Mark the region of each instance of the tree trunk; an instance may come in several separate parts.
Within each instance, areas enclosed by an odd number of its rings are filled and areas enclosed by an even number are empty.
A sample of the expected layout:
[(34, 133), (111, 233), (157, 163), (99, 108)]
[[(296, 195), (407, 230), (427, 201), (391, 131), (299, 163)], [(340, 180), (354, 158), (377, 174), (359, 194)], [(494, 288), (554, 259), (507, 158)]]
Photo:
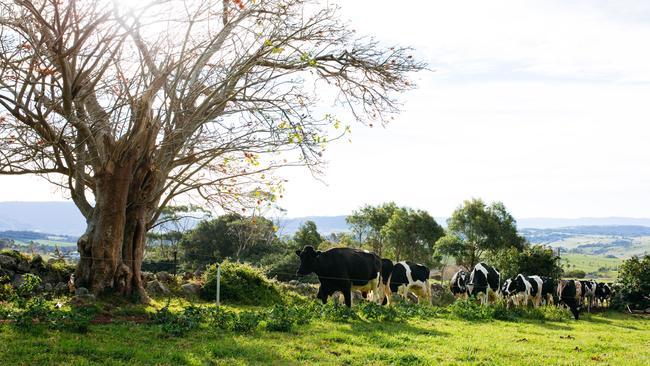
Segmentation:
[(81, 256), (76, 272), (76, 285), (88, 288), (95, 294), (118, 293), (124, 296), (137, 296), (142, 303), (150, 301), (143, 287), (141, 276), (141, 266), (144, 253), (146, 226), (151, 212), (145, 202), (146, 175), (139, 174), (142, 169), (134, 172), (133, 163), (121, 165), (113, 164), (98, 177), (95, 193), (96, 204), (91, 216), (87, 221), (87, 231), (78, 239), (78, 249)]

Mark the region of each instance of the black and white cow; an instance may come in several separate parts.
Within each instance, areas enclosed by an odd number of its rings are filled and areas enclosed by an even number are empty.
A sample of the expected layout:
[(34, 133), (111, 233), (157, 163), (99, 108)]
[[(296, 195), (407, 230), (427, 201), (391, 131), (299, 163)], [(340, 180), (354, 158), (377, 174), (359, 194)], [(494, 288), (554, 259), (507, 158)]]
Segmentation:
[(588, 280), (581, 280), (582, 288), (582, 295), (583, 299), (587, 304), (587, 309), (589, 313), (594, 303), (596, 295), (596, 289), (597, 285), (595, 281), (591, 280), (587, 281)]
[(297, 249), (296, 253), (300, 258), (300, 266), (297, 272), (298, 275), (307, 275), (313, 272), (319, 277), (320, 285), (317, 296), (325, 304), (329, 296), (338, 291), (343, 293), (346, 306), (350, 307), (352, 303), (351, 292), (355, 290), (374, 295), (377, 302), (378, 288), (381, 279), (381, 258), (375, 254), (367, 251), (350, 248), (333, 248), (326, 251), (317, 251), (311, 246), (307, 246), (301, 251)]
[(390, 278), (394, 267), (392, 260), (383, 258), (381, 260), (382, 267), (381, 268), (381, 279), (380, 284), (378, 289), (379, 297), (382, 298), (382, 305), (386, 305), (390, 303), (391, 292), (389, 285)]
[(605, 307), (605, 305), (610, 306), (612, 294), (612, 290), (608, 283), (597, 283), (595, 293), (595, 297), (597, 302), (601, 307)]
[(531, 276), (527, 276), (527, 280), (531, 283), (531, 291), (529, 299), (532, 301), (534, 307), (538, 307), (541, 306), (543, 298), (544, 298), (543, 293), (543, 286), (544, 280), (540, 276), (535, 275)]
[(558, 284), (557, 289), (558, 304), (564, 304), (569, 308), (573, 315), (576, 320), (578, 320), (580, 312), (583, 307), (583, 303), (582, 282), (575, 280), (560, 280)]
[(394, 265), (392, 273), (390, 277), (389, 286), (391, 292), (397, 293), (405, 299), (411, 293), (417, 296), (418, 302), (419, 303), (424, 299), (429, 303), (431, 300), (431, 292), (429, 280), (429, 276), (430, 272), (429, 268), (423, 265), (408, 261), (400, 261)]
[(450, 289), (452, 293), (456, 298), (461, 297), (467, 297), (467, 273), (463, 270), (459, 270), (453, 275), (450, 281)]
[(470, 274), (469, 281), (467, 285), (468, 293), (470, 296), (474, 296), (480, 300), (482, 304), (488, 304), (490, 292), (494, 293), (495, 295), (499, 293), (500, 287), (500, 273), (494, 268), (484, 263), (477, 263)]
[(510, 293), (509, 289), (511, 284), (513, 280), (512, 278), (507, 278), (504, 282), (501, 288), (501, 294), (504, 298), (506, 302), (507, 307), (509, 307), (510, 303)]
[(530, 279), (522, 274), (518, 274), (514, 279), (506, 281), (508, 284), (507, 288), (504, 283), (503, 294), (507, 299), (507, 303), (508, 307), (511, 301), (516, 306), (522, 305), (527, 306), (529, 300), (537, 294), (537, 288), (534, 289)]

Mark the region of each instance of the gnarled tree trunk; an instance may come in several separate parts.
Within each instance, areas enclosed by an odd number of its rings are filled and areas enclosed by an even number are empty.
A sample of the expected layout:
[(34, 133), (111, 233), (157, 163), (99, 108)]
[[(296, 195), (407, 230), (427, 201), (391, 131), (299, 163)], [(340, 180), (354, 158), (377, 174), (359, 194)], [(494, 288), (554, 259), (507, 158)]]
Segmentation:
[[(135, 169), (133, 161), (121, 163), (110, 164), (110, 168), (97, 177), (96, 204), (91, 217), (87, 221), (87, 229), (78, 241), (78, 248), (81, 258), (76, 273), (76, 285), (89, 288), (92, 292), (99, 295), (110, 292), (128, 296), (136, 296), (146, 303), (149, 299), (144, 289), (141, 277), (141, 266), (143, 259), (147, 226), (153, 214), (151, 198), (153, 177), (151, 165), (142, 163)], [(158, 202), (154, 200), (154, 205)]]

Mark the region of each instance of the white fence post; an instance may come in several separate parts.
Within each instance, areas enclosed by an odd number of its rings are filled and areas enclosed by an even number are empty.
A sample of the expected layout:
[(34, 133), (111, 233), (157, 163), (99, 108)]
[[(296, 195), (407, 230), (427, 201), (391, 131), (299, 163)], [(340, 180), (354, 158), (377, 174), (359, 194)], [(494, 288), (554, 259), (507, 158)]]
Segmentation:
[(219, 307), (220, 305), (220, 279), (221, 275), (220, 270), (220, 264), (217, 264), (217, 272), (216, 291), (216, 306)]

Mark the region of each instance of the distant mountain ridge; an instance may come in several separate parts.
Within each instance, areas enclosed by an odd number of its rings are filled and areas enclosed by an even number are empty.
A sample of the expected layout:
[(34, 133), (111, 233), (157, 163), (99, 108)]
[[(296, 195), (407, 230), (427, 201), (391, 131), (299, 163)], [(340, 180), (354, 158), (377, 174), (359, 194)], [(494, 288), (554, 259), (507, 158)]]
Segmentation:
[[(72, 202), (0, 202), (0, 231), (30, 231), (62, 235), (80, 236), (86, 228), (85, 220)], [(604, 235), (615, 235), (630, 236), (628, 231), (639, 231), (638, 227), (650, 227), (650, 218), (607, 217), (609, 218), (578, 218), (574, 219), (556, 218), (524, 218), (518, 219), (518, 226), (522, 232), (528, 229), (547, 229), (562, 228), (564, 233), (596, 235), (598, 230), (604, 230), (608, 232)], [(297, 231), (301, 224), (308, 220), (314, 221), (322, 234), (328, 234), (336, 232), (345, 232), (350, 230), (345, 220), (346, 215), (339, 215), (335, 216), (312, 216), (288, 218), (279, 218), (279, 225), (281, 234), (289, 235)], [(446, 217), (436, 217), (435, 219), (441, 226), (446, 226)], [(622, 226), (634, 226), (638, 229), (621, 229)]]

